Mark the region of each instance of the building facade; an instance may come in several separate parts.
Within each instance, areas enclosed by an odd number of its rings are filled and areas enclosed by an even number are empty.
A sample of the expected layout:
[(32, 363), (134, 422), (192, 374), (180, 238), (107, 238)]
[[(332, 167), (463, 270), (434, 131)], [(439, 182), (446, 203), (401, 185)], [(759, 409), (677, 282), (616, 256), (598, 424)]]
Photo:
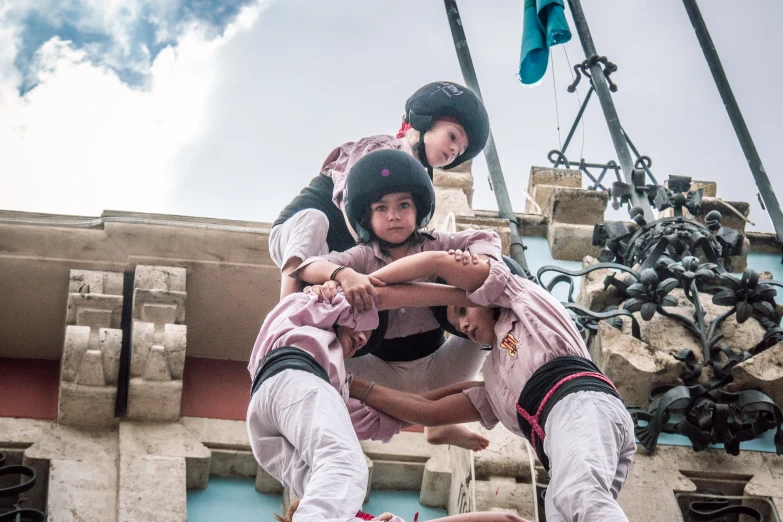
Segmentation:
[[(22, 464), (36, 473), (34, 485), (22, 493), (22, 506), (46, 512), (49, 521), (170, 521), (196, 518), (211, 480), (236, 479), (239, 487), (253, 487), (273, 504), (287, 504), (291, 495), (256, 465), (250, 451), (244, 420), (251, 385), (246, 365), (258, 328), (279, 297), (280, 274), (266, 250), (270, 224), (106, 211), (99, 219), (0, 211), (0, 448), (7, 466)], [(403, 432), (389, 444), (362, 443), (372, 475), (368, 500), (378, 491), (415, 491), (421, 505), (456, 513), (472, 509), (508, 511), (543, 520), (541, 496), (548, 478), (525, 442), (499, 427), (487, 433), (491, 448), (474, 455), (459, 448), (427, 445), (420, 431)], [(652, 452), (642, 444), (619, 501), (632, 521), (691, 520), (687, 513), (694, 501), (720, 493), (736, 504), (752, 506), (772, 521), (783, 508), (783, 457), (775, 455), (775, 426), (742, 444), (738, 456), (716, 446), (696, 452), (683, 434), (656, 433)], [(622, 292), (635, 282), (605, 284), (614, 271), (600, 267), (574, 279), (573, 302), (591, 314), (576, 315), (587, 334), (592, 357), (616, 383), (628, 406), (638, 406), (638, 419), (655, 419), (649, 403), (657, 387), (714, 382), (714, 369), (701, 354), (698, 334), (659, 312), (646, 320)], [(649, 223), (627, 223), (627, 235), (611, 236), (618, 228), (601, 227), (610, 197), (605, 191), (584, 190), (580, 171), (533, 168), (528, 191), (534, 201), (517, 217), (534, 273), (548, 264), (578, 271), (614, 258)], [(779, 323), (780, 310), (749, 312), (750, 320), (740, 321), (741, 298), (721, 324), (723, 343), (736, 352), (749, 351), (750, 357), (727, 365), (729, 393), (758, 389), (776, 405), (783, 404), (783, 344), (770, 331)], [(715, 184), (692, 182), (680, 194), (699, 192), (700, 205), (685, 206), (685, 221), (710, 225), (720, 213), (714, 238), (737, 229), (742, 235), (722, 258), (738, 274), (755, 265), (762, 280), (783, 280), (779, 246), (771, 234), (744, 234), (744, 220), (716, 198)], [(508, 252), (509, 229), (494, 213), (472, 210), (473, 179), (468, 167), (450, 172), (436, 171), (437, 227), (490, 227), (498, 231)], [(30, 478), (19, 474), (0, 477), (0, 487), (7, 492)], [(669, 292), (684, 311), (693, 295), (684, 286)], [(719, 303), (703, 306), (707, 325), (725, 312)], [(0, 500), (0, 513), (10, 511), (20, 496), (12, 491)], [(605, 320), (595, 317), (614, 306), (628, 311)], [(682, 379), (696, 364), (705, 369), (703, 375)], [(697, 363), (675, 357), (690, 347)], [(563, 301), (570, 300), (562, 285), (552, 291)], [(746, 217), (748, 204), (729, 203)], [(241, 520), (225, 510), (223, 520)], [(407, 520), (414, 513), (398, 512)]]

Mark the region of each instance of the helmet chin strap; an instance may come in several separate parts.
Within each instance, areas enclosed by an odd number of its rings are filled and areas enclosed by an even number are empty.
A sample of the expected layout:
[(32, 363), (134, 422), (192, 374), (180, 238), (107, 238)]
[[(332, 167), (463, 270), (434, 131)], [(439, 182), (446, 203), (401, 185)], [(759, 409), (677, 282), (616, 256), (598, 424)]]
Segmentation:
[(426, 154), (425, 146), (423, 142), (423, 133), (420, 137), (420, 141), (413, 146), (412, 150), (417, 153), (418, 158), (422, 165), (426, 168), (430, 178), (432, 180), (434, 175), (433, 172), (433, 167), (429, 164), (427, 159)]
[(386, 249), (391, 249), (403, 246), (407, 244), (410, 240), (410, 237), (402, 242), (396, 243), (391, 243), (384, 240), (376, 236), (374, 238), (378, 243), (381, 248)]

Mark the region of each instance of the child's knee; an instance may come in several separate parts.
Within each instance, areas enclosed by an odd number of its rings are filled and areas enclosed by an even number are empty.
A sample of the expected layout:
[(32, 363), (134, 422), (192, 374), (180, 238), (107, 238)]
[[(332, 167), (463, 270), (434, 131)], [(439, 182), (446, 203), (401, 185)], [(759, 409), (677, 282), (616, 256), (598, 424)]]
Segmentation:
[(310, 227), (315, 230), (328, 230), (329, 226), (329, 221), (327, 216), (322, 211), (315, 209), (305, 209), (296, 214), (296, 216), (305, 226)]

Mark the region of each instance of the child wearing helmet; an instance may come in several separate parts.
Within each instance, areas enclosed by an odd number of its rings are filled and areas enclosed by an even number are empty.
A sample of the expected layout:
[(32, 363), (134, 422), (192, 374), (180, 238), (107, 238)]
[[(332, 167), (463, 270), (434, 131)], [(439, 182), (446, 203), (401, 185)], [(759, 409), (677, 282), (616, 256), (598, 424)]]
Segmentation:
[(346, 178), (355, 162), (369, 152), (385, 149), (399, 150), (419, 159), (432, 175), (432, 168), (452, 168), (475, 157), (483, 149), (488, 137), (489, 129), (487, 113), (482, 103), (472, 91), (454, 82), (433, 82), (417, 90), (406, 102), (403, 124), (396, 137), (387, 135), (372, 136), (344, 144), (332, 151), (323, 164), (320, 172), (279, 215), (269, 236), (269, 251), (273, 261), (282, 269), (281, 298), (300, 289), (297, 281), (288, 277), (306, 258), (334, 251), (343, 251), (356, 245), (356, 238), (345, 217), (343, 192)]
[[(366, 275), (400, 258), (421, 252), (457, 249), (468, 252), (474, 256), (487, 255), (500, 258), (500, 237), (492, 230), (468, 230), (456, 233), (428, 232), (424, 229), (433, 213), (435, 200), (434, 190), (424, 167), (411, 156), (396, 150), (380, 150), (366, 155), (356, 162), (348, 176), (345, 188), (345, 203), (346, 215), (362, 243), (344, 252), (335, 252), (307, 260), (291, 275), (313, 284), (330, 283), (316, 289), (325, 299), (331, 299), (339, 285), (350, 303), (360, 312), (369, 307), (381, 288), (376, 288), (381, 282)], [(409, 305), (399, 310), (390, 310), (387, 333), (382, 343), (371, 351), (366, 350), (346, 362), (346, 368), (352, 373), (401, 390), (418, 393), (455, 383), (474, 379), (486, 355), (472, 341), (454, 336), (445, 341), (442, 330), (430, 309)], [(476, 450), (485, 448), (488, 440), (462, 426), (426, 430), (427, 440), (433, 443), (453, 444)]]
[[(352, 308), (340, 293), (328, 302), (319, 302), (314, 295), (296, 293), (286, 297), (266, 316), (251, 354), (248, 369), (253, 380), (247, 415), (247, 427), (252, 451), (259, 464), (273, 477), (292, 490), (301, 500), (295, 520), (341, 521), (358, 520), (355, 515), (361, 508), (367, 490), (368, 470), (357, 436), (386, 441), (401, 428), (402, 423), (348, 397), (348, 382), (343, 360), (365, 346), (371, 347), (383, 337), (385, 313), (379, 315), (376, 305), (361, 313)], [(442, 286), (431, 293), (421, 292), (421, 285), (413, 285), (408, 288), (382, 288), (379, 293), (384, 302), (379, 308), (398, 306), (405, 294), (427, 296), (415, 302), (415, 306), (426, 306), (464, 300), (464, 293)]]
[(370, 384), (357, 376), (352, 381), (350, 394), (364, 396), (366, 403), (402, 420), (427, 426), (478, 421), (491, 430), (499, 421), (510, 431), (529, 440), (542, 464), (550, 475), (545, 502), (547, 521), (628, 521), (616, 500), (629, 472), (636, 449), (632, 420), (613, 384), (591, 360), (583, 340), (564, 307), (540, 286), (511, 273), (508, 265), (494, 259), (463, 265), (457, 253), (425, 252), (392, 263), (372, 275), (389, 284), (435, 277), (466, 290), (472, 305), (453, 303), (437, 315), (449, 323), (449, 329), (491, 348), (483, 368), (484, 385), (464, 388), (434, 401)]

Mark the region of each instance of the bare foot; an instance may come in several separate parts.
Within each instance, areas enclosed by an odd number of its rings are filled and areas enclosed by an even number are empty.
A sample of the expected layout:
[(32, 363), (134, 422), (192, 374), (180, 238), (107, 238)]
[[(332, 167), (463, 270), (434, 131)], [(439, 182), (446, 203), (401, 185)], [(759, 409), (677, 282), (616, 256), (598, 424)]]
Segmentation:
[(489, 441), (487, 438), (469, 429), (463, 425), (446, 425), (448, 426), (429, 427), (425, 427), (424, 431), (426, 439), (430, 444), (439, 445), (447, 444), (461, 447), (470, 450), (479, 451), (487, 448)]

